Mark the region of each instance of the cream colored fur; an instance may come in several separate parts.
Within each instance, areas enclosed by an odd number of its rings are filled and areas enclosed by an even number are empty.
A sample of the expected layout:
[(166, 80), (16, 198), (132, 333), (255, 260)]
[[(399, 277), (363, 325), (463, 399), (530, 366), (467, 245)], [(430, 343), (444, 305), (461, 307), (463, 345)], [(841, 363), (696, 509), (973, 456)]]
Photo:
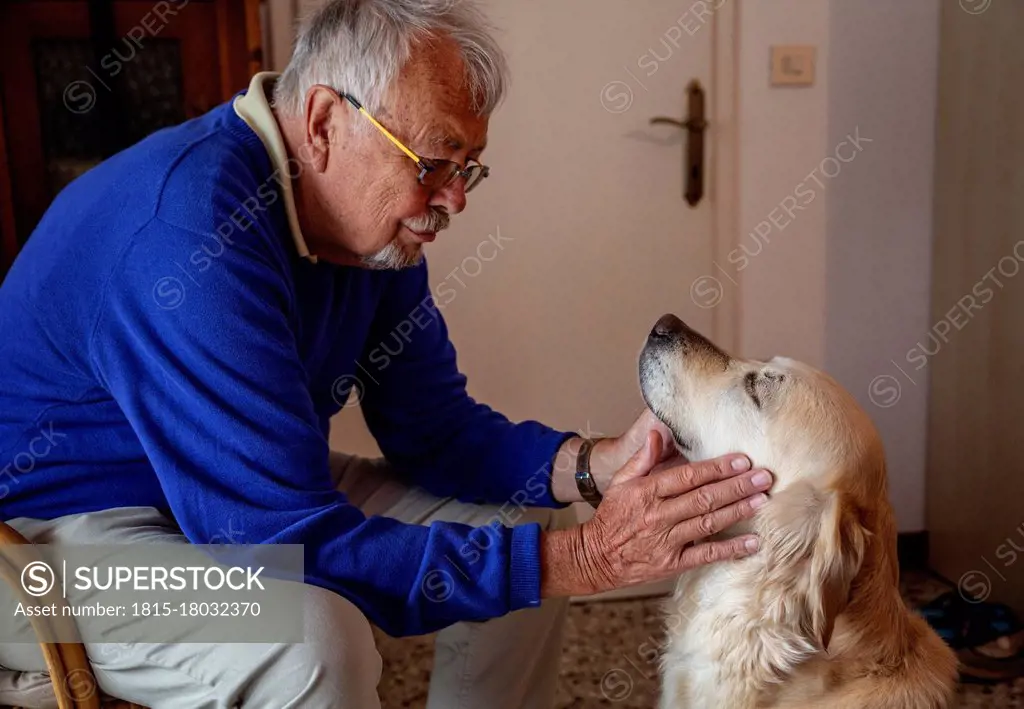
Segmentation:
[(688, 328), (676, 341), (650, 340), (641, 358), (641, 384), (648, 404), (689, 448), (690, 460), (702, 460), (733, 452), (748, 453), (756, 466), (772, 470), (776, 480), (769, 501), (753, 521), (730, 530), (725, 536), (754, 531), (762, 537), (762, 551), (744, 560), (700, 568), (681, 577), (667, 608), (667, 642), (663, 665), (662, 709), (940, 709), (950, 705), (956, 674), (954, 655), (934, 632), (904, 605), (898, 591), (895, 523), (888, 499), (884, 453), (875, 427), (853, 398), (828, 376), (799, 362), (779, 357), (765, 363), (734, 359)]

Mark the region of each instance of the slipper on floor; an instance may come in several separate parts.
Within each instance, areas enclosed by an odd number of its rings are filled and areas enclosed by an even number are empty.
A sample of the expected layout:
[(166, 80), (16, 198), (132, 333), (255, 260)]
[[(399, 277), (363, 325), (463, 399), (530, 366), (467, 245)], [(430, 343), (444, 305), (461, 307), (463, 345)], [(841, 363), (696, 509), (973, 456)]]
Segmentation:
[(941, 638), (952, 648), (957, 649), (962, 646), (962, 641), (966, 604), (957, 592), (947, 592), (919, 608), (918, 611), (932, 627)]
[(1009, 607), (1003, 604), (983, 602), (970, 602), (964, 599), (958, 591), (951, 591), (941, 595), (918, 609), (920, 613), (944, 640), (954, 649), (979, 646), (1005, 636), (1013, 635), (1024, 628), (1024, 626)]
[(957, 652), (962, 680), (982, 683), (1011, 681), (1024, 675), (1024, 630), (1011, 635), (1002, 637), (980, 646), (960, 648)]
[(968, 601), (954, 590), (938, 597), (921, 608), (920, 612), (947, 644), (958, 653), (962, 681), (987, 682), (1001, 682), (1024, 676), (1024, 626), (1009, 607), (1004, 604)]

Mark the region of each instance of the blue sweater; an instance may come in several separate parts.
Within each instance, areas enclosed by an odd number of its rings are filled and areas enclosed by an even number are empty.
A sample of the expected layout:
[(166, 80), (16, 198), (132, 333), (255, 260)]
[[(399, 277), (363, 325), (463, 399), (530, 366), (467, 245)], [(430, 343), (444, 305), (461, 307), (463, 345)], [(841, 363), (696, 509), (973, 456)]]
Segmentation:
[(356, 377), (364, 384), (360, 406), (383, 453), (408, 479), (435, 494), (471, 501), (556, 506), (549, 489), (552, 459), (567, 436), (533, 421), (515, 424), (469, 397), (442, 317), (432, 299), (425, 266), (394, 273), (314, 263), (297, 255), (271, 161), (259, 139), (227, 103), (194, 120), (159, 132), (86, 173), (57, 196), (0, 287), (0, 518), (44, 518), (125, 506), (152, 506), (171, 514), (191, 542), (304, 544), (306, 580), (349, 598), (376, 624), (392, 635), (427, 633), (457, 621), (486, 619), (539, 604), (539, 525), (471, 527), (459, 524), (406, 525), (383, 517), (367, 518), (333, 487), (328, 469), (328, 421), (346, 401)]

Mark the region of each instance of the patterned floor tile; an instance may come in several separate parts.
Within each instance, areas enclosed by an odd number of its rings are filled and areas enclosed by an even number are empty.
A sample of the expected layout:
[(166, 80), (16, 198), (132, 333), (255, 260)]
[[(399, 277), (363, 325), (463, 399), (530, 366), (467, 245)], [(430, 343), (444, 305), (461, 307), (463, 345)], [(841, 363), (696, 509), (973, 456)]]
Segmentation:
[[(616, 707), (620, 709), (651, 709), (657, 705), (657, 650), (662, 646), (660, 598), (571, 605), (563, 651), (557, 709), (596, 709), (602, 707)], [(377, 640), (384, 662), (384, 672), (380, 688), (383, 708), (425, 708), (433, 650), (433, 636), (396, 640), (377, 632)], [(961, 685), (956, 709), (1024, 709), (1024, 677), (1014, 682), (990, 686)], [(902, 591), (911, 604), (924, 603), (950, 588), (941, 581), (927, 574), (912, 573), (904, 575)]]

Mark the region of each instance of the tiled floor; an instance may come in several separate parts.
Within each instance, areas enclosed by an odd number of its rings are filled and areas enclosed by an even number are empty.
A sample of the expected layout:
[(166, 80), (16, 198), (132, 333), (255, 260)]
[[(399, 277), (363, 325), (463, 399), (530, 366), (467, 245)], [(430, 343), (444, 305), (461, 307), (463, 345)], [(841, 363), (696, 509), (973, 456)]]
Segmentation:
[[(622, 709), (653, 709), (657, 704), (657, 666), (651, 659), (651, 648), (658, 647), (660, 632), (659, 599), (572, 605), (564, 646), (557, 709), (588, 709), (602, 707), (618, 707)], [(424, 708), (433, 653), (432, 636), (395, 640), (378, 633), (379, 646), (384, 660), (384, 674), (380, 688), (383, 708)], [(1024, 678), (1013, 683), (993, 686), (964, 685), (960, 688), (958, 709), (1024, 709)], [(947, 589), (942, 583), (924, 574), (907, 574), (904, 579), (904, 594), (912, 602), (925, 602)]]

